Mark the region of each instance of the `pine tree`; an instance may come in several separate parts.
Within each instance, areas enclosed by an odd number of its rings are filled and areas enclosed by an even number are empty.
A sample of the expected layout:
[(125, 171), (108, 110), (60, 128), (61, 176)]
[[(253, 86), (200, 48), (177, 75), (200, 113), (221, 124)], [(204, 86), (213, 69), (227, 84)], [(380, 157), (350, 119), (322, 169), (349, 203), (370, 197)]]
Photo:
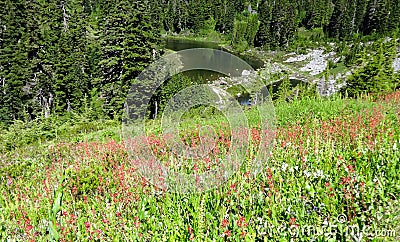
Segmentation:
[(43, 1), (25, 1), (26, 9), (26, 18), (30, 20), (27, 23), (27, 29), (26, 33), (27, 37), (25, 45), (25, 49), (28, 55), (30, 65), (29, 68), (30, 72), (29, 73), (30, 77), (26, 81), (26, 89), (29, 96), (28, 107), (29, 105), (29, 115), (33, 118), (42, 113), (48, 117), (52, 100), (51, 93), (51, 82), (46, 83), (49, 77), (45, 74), (45, 67), (42, 58), (42, 53), (46, 51), (44, 46), (46, 46), (44, 35), (47, 30), (44, 26), (45, 21), (50, 21), (43, 13), (45, 13), (45, 7), (47, 3)]
[(207, 8), (204, 0), (192, 0), (189, 5), (190, 13), (191, 18), (190, 18), (189, 22), (192, 30), (196, 32), (200, 31), (200, 30), (204, 29), (206, 20), (208, 16), (207, 15)]
[(306, 27), (309, 28), (323, 27), (324, 25), (328, 24), (331, 13), (332, 4), (331, 0), (310, 0), (308, 7), (307, 5)]
[(374, 49), (377, 49), (376, 53), (370, 54), (364, 49), (363, 54), (361, 57), (360, 62), (361, 68), (355, 71), (352, 76), (349, 77), (347, 81), (347, 87), (345, 91), (352, 97), (364, 92), (377, 94), (381, 92), (390, 91), (394, 89), (396, 85), (395, 81), (395, 77), (392, 64), (396, 53), (396, 47), (397, 43), (394, 39), (386, 43), (384, 39), (374, 43)]
[(337, 0), (331, 17), (328, 26), (327, 25), (328, 36), (335, 38), (341, 39), (345, 39), (351, 37), (354, 32), (358, 27), (356, 22), (357, 4), (357, 0)]
[(233, 1), (223, 0), (217, 0), (216, 2), (215, 0), (214, 13), (214, 18), (216, 21), (216, 30), (222, 33), (229, 33), (233, 28), (234, 19), (235, 17), (235, 13)]
[(173, 32), (175, 31), (174, 26), (174, 17), (175, 17), (172, 6), (171, 1), (166, 0), (162, 0), (160, 3), (163, 7), (162, 16), (163, 28), (168, 32)]
[(272, 45), (279, 46), (288, 47), (289, 43), (293, 40), (295, 32), (297, 28), (298, 23), (297, 22), (297, 18), (294, 3), (292, 3), (288, 0), (282, 0), (279, 4), (275, 4), (274, 7), (272, 18), (271, 28), (274, 35), (273, 39), (277, 41)]
[(367, 8), (367, 12), (364, 18), (363, 26), (363, 30), (364, 34), (370, 34), (374, 32), (378, 33), (382, 33), (387, 32), (387, 28), (388, 24), (390, 8), (390, 0), (370, 0)]
[(297, 8), (296, 3), (285, 0), (279, 2), (267, 0), (263, 0), (260, 5), (259, 10), (260, 14), (259, 21), (260, 19), (260, 24), (258, 32), (256, 36), (255, 42), (256, 46), (270, 46), (274, 48), (278, 47), (282, 47), (287, 48), (294, 38), (296, 30), (298, 27), (298, 20), (299, 20)]
[(236, 13), (242, 13), (245, 9), (248, 6), (245, 6), (245, 1), (243, 0), (234, 0), (236, 1), (232, 1), (233, 5), (233, 8)]
[(267, 0), (262, 0), (259, 6), (259, 18), (260, 24), (255, 40), (255, 45), (258, 46), (264, 46), (266, 45), (272, 41), (271, 24), (272, 11), (273, 9), (272, 4)]
[(400, 27), (400, 20), (399, 22), (400, 16), (400, 0), (392, 0), (390, 3), (390, 10), (388, 20), (388, 26), (387, 24), (388, 32), (390, 32), (399, 31)]
[(22, 0), (12, 1), (7, 0), (2, 2), (1, 3), (2, 9), (0, 18), (1, 26), (0, 65), (0, 90), (1, 94), (0, 103), (0, 122), (8, 123), (15, 119), (23, 118), (24, 114), (24, 104), (28, 98), (24, 89), (26, 82), (30, 75), (29, 67), (28, 54), (25, 50), (25, 46), (27, 41), (26, 30), (26, 11), (24, 3)]
[(259, 26), (258, 15), (256, 14), (250, 14), (248, 18), (247, 17), (247, 22), (245, 35), (245, 39), (250, 46), (254, 46), (254, 40), (256, 35), (258, 31)]
[(63, 68), (67, 70), (68, 74), (66, 76), (66, 87), (70, 94), (70, 100), (63, 100), (63, 102), (70, 102), (71, 107), (70, 108), (74, 110), (79, 110), (81, 107), (81, 100), (89, 94), (90, 82), (89, 76), (91, 71), (89, 65), (86, 55), (87, 42), (86, 35), (86, 21), (87, 17), (84, 11), (84, 1), (80, 0), (71, 0), (69, 3), (61, 7), (63, 11), (63, 30), (61, 33), (60, 44), (60, 48), (65, 51), (66, 56)]
[(147, 6), (139, 1), (133, 4), (128, 1), (121, 0), (112, 8), (107, 16), (104, 16), (103, 21), (102, 45), (103, 59), (100, 63), (103, 74), (103, 80), (100, 86), (100, 91), (101, 95), (104, 99), (105, 110), (108, 115), (120, 114), (125, 100), (126, 95), (136, 76), (155, 58), (159, 30), (154, 28), (152, 23), (153, 19)]
[(364, 17), (364, 16), (366, 12), (368, 1), (364, 0), (357, 0), (356, 8), (354, 16), (354, 22), (353, 20), (354, 27), (353, 32), (358, 33), (362, 32), (362, 25)]

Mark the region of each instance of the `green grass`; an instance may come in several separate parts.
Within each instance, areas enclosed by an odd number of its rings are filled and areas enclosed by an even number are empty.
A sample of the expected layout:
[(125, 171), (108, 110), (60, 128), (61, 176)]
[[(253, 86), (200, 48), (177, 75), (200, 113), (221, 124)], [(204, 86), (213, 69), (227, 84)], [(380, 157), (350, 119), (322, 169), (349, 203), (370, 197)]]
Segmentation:
[(337, 63), (335, 67), (332, 69), (330, 71), (331, 74), (339, 74), (339, 73), (343, 74), (349, 69), (343, 64), (345, 63)]
[[(399, 108), (400, 96), (398, 92), (388, 98), (375, 101), (369, 98), (349, 99), (335, 98), (331, 99), (307, 98), (276, 104), (277, 136), (263, 171), (255, 175), (248, 173), (251, 169), (251, 158), (257, 150), (259, 120), (254, 109), (245, 110), (252, 129), (250, 150), (239, 172), (218, 188), (198, 194), (165, 193), (148, 183), (134, 168), (120, 139), (120, 124), (115, 121), (99, 122), (59, 121), (55, 118), (46, 125), (36, 122), (15, 124), (7, 131), (2, 132), (2, 147), (15, 141), (20, 146), (4, 151), (0, 171), (0, 237), (2, 241), (47, 241), (53, 240), (68, 241), (185, 241), (192, 239), (196, 241), (290, 241), (329, 240), (327, 233), (318, 233), (317, 229), (337, 229), (330, 241), (352, 239), (346, 228), (358, 226), (374, 231), (387, 229), (379, 236), (370, 234), (369, 240), (399, 241), (400, 237), (399, 211), (400, 177), (398, 171), (400, 167), (400, 112)], [(210, 119), (211, 109), (198, 109), (188, 113), (180, 124), (182, 129), (192, 128), (196, 123), (204, 125), (209, 124), (222, 129), (226, 119), (216, 111)], [(157, 143), (153, 146), (159, 159), (166, 159), (161, 153), (168, 149), (156, 134), (151, 139)], [(148, 133), (160, 134), (158, 121), (148, 121)], [(221, 138), (218, 147), (222, 149), (227, 141)], [(186, 133), (191, 139), (197, 138), (197, 133)], [(203, 159), (198, 162), (200, 170)]]
[(227, 35), (223, 35), (215, 31), (204, 31), (200, 34), (195, 34), (191, 33), (178, 35), (167, 35), (164, 37), (168, 39), (183, 40), (199, 41), (215, 43), (221, 46), (225, 46), (230, 44), (230, 42)]

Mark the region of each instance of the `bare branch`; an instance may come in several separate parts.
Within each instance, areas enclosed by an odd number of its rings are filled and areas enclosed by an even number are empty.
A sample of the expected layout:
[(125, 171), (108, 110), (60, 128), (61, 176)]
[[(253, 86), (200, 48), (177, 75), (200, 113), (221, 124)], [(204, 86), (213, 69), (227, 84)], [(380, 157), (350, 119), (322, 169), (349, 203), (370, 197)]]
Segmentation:
[(63, 19), (64, 31), (66, 32), (68, 28), (68, 20), (70, 16), (68, 15), (65, 7), (65, 3), (63, 1), (62, 5), (63, 13)]

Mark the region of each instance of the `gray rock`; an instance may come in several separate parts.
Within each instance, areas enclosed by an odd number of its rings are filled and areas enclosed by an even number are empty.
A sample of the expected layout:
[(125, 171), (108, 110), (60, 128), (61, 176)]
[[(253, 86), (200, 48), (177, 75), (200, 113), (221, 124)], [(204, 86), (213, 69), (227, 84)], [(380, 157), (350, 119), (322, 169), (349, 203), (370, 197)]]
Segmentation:
[(399, 72), (400, 70), (400, 55), (399, 57), (395, 59), (393, 63), (393, 67), (395, 72)]
[(243, 70), (242, 72), (242, 76), (247, 76), (251, 74), (251, 71), (247, 70)]

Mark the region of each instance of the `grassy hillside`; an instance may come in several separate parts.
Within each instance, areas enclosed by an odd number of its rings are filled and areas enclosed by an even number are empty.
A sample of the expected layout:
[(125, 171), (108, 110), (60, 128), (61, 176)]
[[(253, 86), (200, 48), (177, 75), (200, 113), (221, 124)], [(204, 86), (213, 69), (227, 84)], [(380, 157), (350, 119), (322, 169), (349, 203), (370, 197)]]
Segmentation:
[[(351, 233), (355, 229), (364, 229), (363, 238), (380, 238), (392, 241), (400, 240), (399, 208), (400, 178), (398, 171), (400, 167), (400, 91), (373, 100), (367, 97), (356, 99), (334, 98), (330, 99), (306, 98), (276, 105), (277, 130), (275, 142), (263, 171), (255, 176), (249, 172), (261, 134), (254, 109), (249, 109), (245, 111), (251, 127), (250, 147), (243, 165), (231, 179), (218, 188), (199, 194), (186, 194), (166, 193), (152, 185), (136, 171), (121, 140), (121, 125), (118, 121), (90, 122), (84, 116), (50, 120), (46, 122), (17, 123), (1, 134), (2, 156), (0, 170), (0, 208), (0, 238), (15, 241), (48, 241), (52, 239), (63, 241), (138, 241), (228, 241), (295, 240), (306, 241), (313, 239), (334, 241), (352, 237)], [(215, 157), (223, 158), (228, 150), (230, 134), (224, 116), (216, 114), (210, 118), (210, 110), (192, 111), (181, 124), (181, 128), (186, 130), (200, 125), (213, 124), (218, 134), (217, 150), (213, 150)], [(161, 139), (159, 122), (149, 120), (147, 132), (156, 156), (173, 164), (176, 160), (169, 160), (170, 150)], [(183, 164), (190, 170), (207, 170), (208, 161), (200, 159)], [(198, 140), (199, 134), (193, 129), (181, 135), (185, 140)]]

